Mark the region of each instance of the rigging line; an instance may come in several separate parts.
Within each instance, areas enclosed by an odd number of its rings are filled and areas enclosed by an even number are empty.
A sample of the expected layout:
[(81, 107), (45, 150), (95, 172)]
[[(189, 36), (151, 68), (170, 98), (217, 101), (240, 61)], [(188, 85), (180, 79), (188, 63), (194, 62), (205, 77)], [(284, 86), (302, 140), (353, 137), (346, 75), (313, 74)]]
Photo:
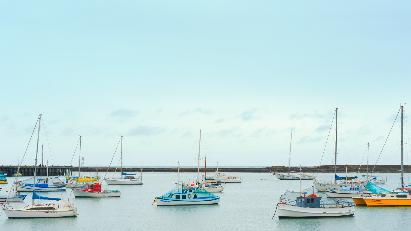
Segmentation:
[[(109, 169), (111, 166), (113, 162), (115, 155), (117, 152), (121, 139), (122, 138), (120, 138), (117, 143), (116, 147), (111, 159), (109, 166), (108, 166), (105, 174), (103, 178), (104, 179), (105, 179), (109, 170)], [(115, 169), (116, 172), (117, 168), (117, 166)]]
[(396, 116), (391, 127), (387, 136), (380, 151), (375, 163), (372, 169), (371, 173), (374, 173), (374, 171), (376, 167), (376, 166), (380, 159), (386, 145), (390, 136), (394, 126), (397, 120), (401, 110), (400, 108), (397, 112)]
[(77, 152), (79, 146), (79, 142), (76, 142), (76, 145), (74, 150), (72, 156), (70, 163), (70, 166), (74, 166), (73, 165), (74, 158)]
[(329, 137), (330, 137), (334, 122), (335, 117), (335, 113), (333, 113), (333, 115), (330, 125), (327, 137), (326, 138), (326, 139), (323, 149), (319, 165), (320, 167), (322, 164), (322, 162), (326, 151), (327, 145), (328, 147)]
[(358, 172), (357, 172), (359, 175), (362, 166), (366, 159), (367, 152), (368, 148), (366, 149), (365, 150), (362, 154), (361, 162), (360, 163), (358, 168)]
[(42, 127), (43, 129), (46, 142), (46, 146), (48, 150), (49, 155), (48, 156), (52, 161), (50, 162), (53, 162), (53, 159), (52, 159), (54, 156), (52, 150), (50, 141), (49, 136), (48, 130), (45, 121), (44, 123), (44, 119), (42, 116), (43, 120)]
[(36, 123), (33, 129), (30, 137), (25, 149), (25, 151), (21, 160), (18, 164), (18, 168), (16, 173), (19, 173), (20, 169), (21, 166), (25, 158), (25, 157), (27, 154), (28, 149), (35, 132), (39, 122), (39, 119), (37, 119)]

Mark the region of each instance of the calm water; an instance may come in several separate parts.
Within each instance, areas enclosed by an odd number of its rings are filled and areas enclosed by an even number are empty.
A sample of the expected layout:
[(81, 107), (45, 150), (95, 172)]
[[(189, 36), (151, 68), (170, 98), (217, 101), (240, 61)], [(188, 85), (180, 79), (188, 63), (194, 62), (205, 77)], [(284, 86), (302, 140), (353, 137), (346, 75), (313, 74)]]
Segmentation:
[[(220, 230), (224, 231), (241, 230), (299, 230), (310, 231), (331, 230), (335, 231), (342, 230), (379, 230), (383, 229), (398, 230), (407, 230), (411, 225), (411, 208), (356, 208), (355, 217), (347, 218), (307, 219), (300, 220), (290, 219), (282, 220), (272, 219), (275, 205), (279, 197), (286, 189), (299, 190), (299, 181), (279, 181), (274, 176), (267, 174), (246, 174), (242, 173), (236, 174), (243, 178), (243, 184), (227, 184), (219, 205), (214, 206), (170, 207), (155, 207), (151, 204), (155, 195), (159, 195), (173, 188), (173, 183), (176, 179), (176, 174), (168, 173), (144, 173), (144, 186), (112, 186), (113, 189), (120, 189), (122, 193), (121, 198), (92, 199), (76, 199), (79, 216), (75, 218), (43, 219), (7, 219), (2, 211), (0, 214), (0, 230), (26, 231), (31, 230), (83, 230), (177, 230), (181, 231), (202, 230)], [(390, 184), (395, 186), (398, 182), (398, 174), (385, 174)], [(318, 176), (324, 179), (331, 179), (333, 175), (327, 174)], [(182, 178), (194, 177), (194, 174), (182, 174)], [(303, 182), (304, 187), (309, 187), (309, 182)]]

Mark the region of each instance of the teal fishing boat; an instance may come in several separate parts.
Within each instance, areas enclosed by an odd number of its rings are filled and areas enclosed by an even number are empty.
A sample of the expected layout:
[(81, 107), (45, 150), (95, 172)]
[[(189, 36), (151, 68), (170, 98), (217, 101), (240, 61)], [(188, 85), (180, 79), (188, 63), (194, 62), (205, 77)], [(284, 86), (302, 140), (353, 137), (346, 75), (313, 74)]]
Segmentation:
[(219, 203), (220, 197), (206, 191), (205, 189), (197, 187), (189, 187), (182, 184), (178, 184), (178, 187), (171, 191), (161, 196), (155, 198), (153, 204), (157, 206), (175, 206), (196, 205), (214, 205)]

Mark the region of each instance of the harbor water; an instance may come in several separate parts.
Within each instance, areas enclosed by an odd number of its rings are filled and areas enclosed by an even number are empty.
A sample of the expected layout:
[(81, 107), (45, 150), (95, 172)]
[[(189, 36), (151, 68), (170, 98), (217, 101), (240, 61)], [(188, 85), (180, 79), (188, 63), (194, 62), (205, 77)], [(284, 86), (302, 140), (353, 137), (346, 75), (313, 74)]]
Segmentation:
[[(158, 231), (173, 230), (184, 231), (219, 230), (223, 231), (242, 230), (273, 230), (336, 231), (354, 230), (358, 231), (387, 229), (392, 230), (407, 230), (411, 225), (411, 208), (376, 208), (356, 207), (355, 217), (342, 218), (310, 219), (279, 219), (273, 216), (276, 204), (281, 194), (288, 190), (300, 191), (300, 185), (300, 181), (280, 181), (271, 174), (251, 173), (233, 173), (233, 175), (241, 176), (244, 182), (240, 184), (226, 184), (224, 191), (221, 195), (221, 201), (219, 205), (207, 206), (192, 206), (156, 207), (152, 205), (154, 197), (162, 194), (173, 188), (178, 176), (174, 173), (144, 173), (143, 186), (112, 186), (108, 188), (121, 190), (121, 198), (104, 198), (100, 199), (82, 198), (76, 198), (76, 204), (79, 214), (77, 218), (37, 219), (7, 219), (4, 213), (0, 211), (0, 230), (24, 231), (31, 230), (53, 231), (62, 230), (80, 230), (84, 231), (107, 230), (143, 230)], [(386, 177), (390, 186), (397, 186), (399, 182), (399, 174), (379, 174), (378, 176)], [(197, 174), (185, 173), (181, 175), (182, 180), (194, 178)], [(332, 180), (332, 174), (319, 174), (317, 178)], [(312, 181), (303, 181), (301, 188), (308, 188), (312, 185)], [(410, 180), (407, 174), (405, 179)], [(9, 182), (14, 181), (10, 177)]]

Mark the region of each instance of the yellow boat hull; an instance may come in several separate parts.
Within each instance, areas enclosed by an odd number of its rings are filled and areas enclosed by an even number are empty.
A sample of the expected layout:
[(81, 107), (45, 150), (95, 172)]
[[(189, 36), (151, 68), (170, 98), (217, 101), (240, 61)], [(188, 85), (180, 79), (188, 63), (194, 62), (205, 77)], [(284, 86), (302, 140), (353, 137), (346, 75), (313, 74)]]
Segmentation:
[(361, 197), (353, 197), (352, 199), (356, 206), (366, 206), (366, 204), (365, 200)]
[(8, 183), (7, 180), (2, 180), (1, 179), (0, 184), (7, 184)]
[(381, 207), (388, 206), (386, 207), (401, 206), (411, 206), (411, 198), (362, 198), (365, 202), (368, 207)]

